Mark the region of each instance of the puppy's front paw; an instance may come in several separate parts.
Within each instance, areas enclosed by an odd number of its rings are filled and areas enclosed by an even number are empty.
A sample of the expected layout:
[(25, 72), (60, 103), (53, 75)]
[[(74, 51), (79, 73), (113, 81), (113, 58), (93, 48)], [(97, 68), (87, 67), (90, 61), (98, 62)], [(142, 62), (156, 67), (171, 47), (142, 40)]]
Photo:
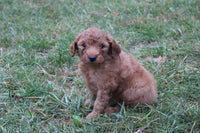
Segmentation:
[(99, 113), (97, 112), (93, 112), (95, 111), (91, 112), (91, 113), (87, 115), (86, 119), (89, 120), (91, 120), (91, 118), (99, 117)]

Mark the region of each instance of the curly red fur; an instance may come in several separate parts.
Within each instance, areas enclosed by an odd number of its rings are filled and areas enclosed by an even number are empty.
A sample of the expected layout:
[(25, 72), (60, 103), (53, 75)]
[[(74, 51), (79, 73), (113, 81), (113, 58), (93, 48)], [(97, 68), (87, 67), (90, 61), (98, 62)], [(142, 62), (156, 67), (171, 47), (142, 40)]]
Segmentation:
[[(78, 65), (79, 69), (82, 74), (89, 89), (90, 94), (93, 95), (92, 104), (94, 104), (93, 111), (85, 118), (90, 119), (93, 117), (99, 116), (100, 113), (104, 113), (108, 114), (118, 112), (121, 108), (120, 104), (125, 103), (125, 105), (134, 106), (138, 104), (152, 104), (157, 102), (157, 83), (152, 74), (143, 67), (139, 63), (133, 56), (126, 53), (122, 51), (120, 47), (112, 37), (101, 30), (97, 28), (89, 28), (82, 33), (78, 35), (74, 41), (71, 45), (71, 54), (73, 57), (76, 52), (80, 58)], [(86, 100), (85, 106), (90, 104), (89, 100)]]

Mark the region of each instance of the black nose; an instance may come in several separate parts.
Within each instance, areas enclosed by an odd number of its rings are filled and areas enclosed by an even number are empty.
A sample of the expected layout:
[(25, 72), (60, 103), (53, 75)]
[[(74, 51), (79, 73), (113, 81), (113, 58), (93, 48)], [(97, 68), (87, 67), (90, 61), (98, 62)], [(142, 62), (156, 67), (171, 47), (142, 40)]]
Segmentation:
[(95, 56), (89, 56), (90, 63), (91, 62), (97, 61), (96, 60), (97, 57)]

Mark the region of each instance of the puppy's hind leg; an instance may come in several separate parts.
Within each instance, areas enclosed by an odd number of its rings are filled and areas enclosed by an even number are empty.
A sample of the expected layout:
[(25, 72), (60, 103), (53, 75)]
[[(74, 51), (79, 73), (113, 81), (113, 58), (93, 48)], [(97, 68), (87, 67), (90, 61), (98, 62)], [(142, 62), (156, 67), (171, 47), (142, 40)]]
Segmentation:
[(106, 115), (114, 113), (118, 113), (121, 109), (121, 106), (117, 104), (116, 106), (112, 107), (110, 107), (110, 106), (105, 109), (104, 112)]

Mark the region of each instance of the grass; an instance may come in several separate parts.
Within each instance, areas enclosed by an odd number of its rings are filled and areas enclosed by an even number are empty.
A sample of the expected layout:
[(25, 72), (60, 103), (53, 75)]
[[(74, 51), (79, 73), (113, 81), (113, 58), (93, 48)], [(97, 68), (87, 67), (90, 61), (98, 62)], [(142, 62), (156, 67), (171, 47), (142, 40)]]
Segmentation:
[[(109, 132), (136, 132), (140, 127), (145, 132), (200, 132), (200, 22), (200, 4), (199, 0), (123, 0), (112, 0), (108, 1), (94, 0), (81, 1), (49, 0), (0, 0), (0, 132)], [(84, 99), (88, 96), (88, 92), (82, 78), (77, 72), (77, 57), (71, 59), (69, 46), (72, 42), (78, 33), (91, 26), (96, 26), (103, 29), (112, 35), (124, 50), (137, 57), (140, 62), (150, 71), (154, 74), (158, 84), (159, 102), (153, 105), (149, 105), (139, 108), (122, 109), (119, 113), (107, 116), (103, 115), (96, 121), (86, 121), (85, 117), (91, 110), (84, 106)], [(160, 56), (166, 56), (166, 63), (160, 63), (150, 62), (147, 57), (156, 58)]]

